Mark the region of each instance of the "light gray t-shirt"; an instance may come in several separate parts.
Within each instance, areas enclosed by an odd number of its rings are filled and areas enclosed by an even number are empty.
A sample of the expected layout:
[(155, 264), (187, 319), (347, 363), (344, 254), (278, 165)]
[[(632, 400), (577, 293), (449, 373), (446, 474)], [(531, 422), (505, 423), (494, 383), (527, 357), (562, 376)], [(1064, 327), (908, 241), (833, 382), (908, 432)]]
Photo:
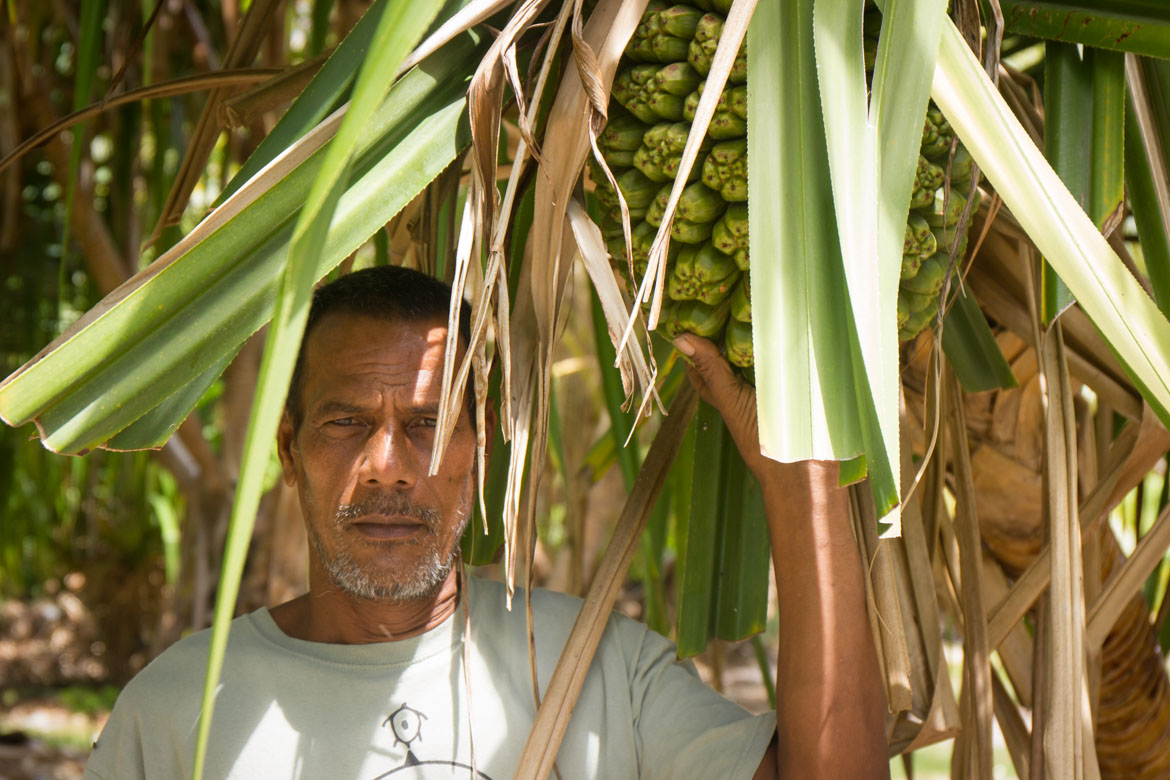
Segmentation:
[[(463, 672), (463, 611), (430, 632), (406, 640), (360, 645), (314, 643), (287, 637), (264, 608), (232, 622), (223, 676), (218, 689), (205, 778), (314, 778), (414, 780), (461, 777), (501, 780), (512, 777), (535, 715), (522, 601), (509, 613), (500, 584), (474, 579), (469, 583), (469, 683)], [(690, 664), (676, 664), (674, 645), (637, 622), (616, 614), (609, 620), (556, 761), (563, 778), (749, 778), (754, 773), (775, 731), (774, 713), (755, 717), (701, 683)], [(87, 779), (190, 778), (209, 635), (205, 630), (178, 643), (150, 664), (124, 689), (86, 767)], [(560, 593), (533, 591), (538, 677), (544, 691), (582, 602)]]

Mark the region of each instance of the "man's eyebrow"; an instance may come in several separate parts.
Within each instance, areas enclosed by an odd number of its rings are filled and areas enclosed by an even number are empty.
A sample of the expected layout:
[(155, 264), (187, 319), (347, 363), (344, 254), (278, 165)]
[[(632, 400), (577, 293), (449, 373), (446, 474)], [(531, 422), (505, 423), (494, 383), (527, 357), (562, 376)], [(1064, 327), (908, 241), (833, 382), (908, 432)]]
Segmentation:
[(362, 412), (368, 410), (364, 406), (343, 401), (335, 400), (323, 402), (312, 409), (312, 414), (322, 416), (337, 414), (350, 414)]
[[(333, 400), (324, 402), (312, 408), (312, 415), (327, 416), (335, 414), (355, 414), (370, 411), (368, 406), (339, 400)], [(408, 407), (403, 410), (407, 414), (418, 416), (437, 416), (439, 412), (439, 404), (418, 404)]]

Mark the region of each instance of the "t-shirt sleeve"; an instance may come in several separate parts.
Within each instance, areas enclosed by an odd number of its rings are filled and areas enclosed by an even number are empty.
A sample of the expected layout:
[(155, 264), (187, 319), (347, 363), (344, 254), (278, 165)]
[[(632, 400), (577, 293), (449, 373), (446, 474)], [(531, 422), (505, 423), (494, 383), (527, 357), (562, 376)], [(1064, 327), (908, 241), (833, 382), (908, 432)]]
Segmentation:
[(204, 646), (201, 635), (196, 635), (172, 647), (143, 670), (123, 688), (87, 762), (85, 778), (100, 778), (104, 780), (136, 780), (140, 778), (187, 777), (190, 773), (186, 735), (196, 721), (200, 701)]
[(137, 714), (126, 696), (120, 696), (87, 761), (84, 780), (136, 780), (145, 776), (142, 735)]
[(631, 691), (640, 778), (714, 777), (725, 778), (751, 778), (759, 765), (776, 730), (775, 714), (771, 712), (755, 716), (704, 684), (691, 664), (677, 662), (674, 643), (640, 626), (642, 636), (638, 638), (632, 625), (626, 624), (623, 643), (637, 642), (637, 660), (631, 670)]

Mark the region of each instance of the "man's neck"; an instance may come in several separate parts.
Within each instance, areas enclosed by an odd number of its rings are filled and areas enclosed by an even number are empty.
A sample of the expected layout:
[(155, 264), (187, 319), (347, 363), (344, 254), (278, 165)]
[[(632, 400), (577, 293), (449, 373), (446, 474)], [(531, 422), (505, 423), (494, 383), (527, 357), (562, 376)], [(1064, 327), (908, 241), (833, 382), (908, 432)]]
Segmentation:
[(459, 601), (458, 577), (453, 568), (434, 596), (425, 599), (406, 601), (374, 601), (358, 598), (338, 589), (328, 578), (314, 571), (310, 571), (310, 589), (308, 593), (271, 609), (270, 613), (279, 628), (290, 637), (308, 641), (338, 644), (360, 644), (401, 640), (421, 634), (438, 626), (454, 613)]

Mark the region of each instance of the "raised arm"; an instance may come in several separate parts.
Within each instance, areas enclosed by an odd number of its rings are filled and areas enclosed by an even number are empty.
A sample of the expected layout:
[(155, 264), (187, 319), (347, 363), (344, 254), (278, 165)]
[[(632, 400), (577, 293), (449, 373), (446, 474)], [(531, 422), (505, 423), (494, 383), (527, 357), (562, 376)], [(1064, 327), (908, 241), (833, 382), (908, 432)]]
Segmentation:
[(883, 709), (884, 697), (866, 611), (862, 565), (850, 526), (848, 492), (837, 486), (838, 470), (836, 462), (807, 461), (785, 465), (760, 455), (754, 388), (736, 377), (711, 342), (686, 334), (674, 342), (690, 363), (686, 372), (702, 398), (720, 411), (745, 461), (761, 484), (771, 538), (777, 585), (780, 629), (777, 680), (777, 736), (756, 773), (756, 778), (888, 778)]

